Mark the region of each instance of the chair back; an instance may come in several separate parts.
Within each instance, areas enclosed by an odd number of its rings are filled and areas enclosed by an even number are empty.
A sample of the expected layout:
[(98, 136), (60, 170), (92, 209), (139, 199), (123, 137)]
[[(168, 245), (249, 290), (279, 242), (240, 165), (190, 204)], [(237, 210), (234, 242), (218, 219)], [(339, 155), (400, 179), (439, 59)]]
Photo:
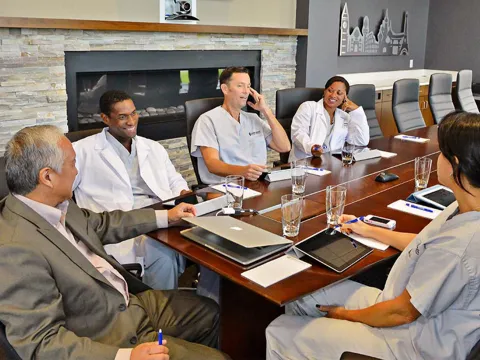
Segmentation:
[(368, 123), (370, 131), (370, 139), (378, 138), (383, 136), (379, 123), (376, 116), (375, 105), (375, 96), (376, 98), (375, 86), (372, 84), (357, 84), (351, 86), (349, 91), (348, 98), (356, 104), (363, 107)]
[(185, 102), (185, 108), (187, 131), (187, 142), (188, 150), (196, 177), (199, 185), (203, 184), (200, 177), (198, 170), (198, 159), (194, 156), (191, 155), (191, 146), (192, 134), (194, 126), (199, 117), (204, 113), (217, 107), (223, 105), (224, 97), (216, 97), (214, 98), (210, 98), (191, 100)]
[(0, 157), (0, 199), (2, 199), (8, 195), (9, 193), (9, 189), (8, 189), (6, 181), (5, 164), (6, 160), (4, 156)]
[(83, 130), (71, 132), (66, 133), (65, 135), (72, 143), (87, 137), (93, 135), (100, 133), (103, 129), (104, 128), (94, 128), (96, 129)]
[(439, 124), (446, 115), (456, 109), (453, 103), (451, 91), (452, 87), (452, 76), (449, 74), (441, 73), (431, 74), (429, 85), (429, 93), (428, 95), (430, 107), (436, 124)]
[(473, 75), (472, 70), (462, 70), (457, 73), (456, 89), (456, 93), (458, 101), (460, 105), (461, 110), (474, 113), (479, 113), (479, 111), (472, 93), (472, 77)]
[(0, 359), (5, 360), (22, 360), (15, 350), (8, 341), (6, 337), (4, 324), (0, 322)]
[[(291, 143), (291, 125), (293, 117), (301, 104), (307, 101), (319, 101), (323, 96), (324, 88), (293, 88), (289, 89), (276, 90), (276, 117), (285, 130)], [(281, 153), (280, 158), (282, 163), (288, 163), (289, 152), (285, 153)]]
[(392, 109), (394, 118), (399, 132), (403, 132), (414, 129), (421, 128), (426, 126), (419, 105), (419, 79), (403, 79), (395, 82), (393, 86), (393, 90)]

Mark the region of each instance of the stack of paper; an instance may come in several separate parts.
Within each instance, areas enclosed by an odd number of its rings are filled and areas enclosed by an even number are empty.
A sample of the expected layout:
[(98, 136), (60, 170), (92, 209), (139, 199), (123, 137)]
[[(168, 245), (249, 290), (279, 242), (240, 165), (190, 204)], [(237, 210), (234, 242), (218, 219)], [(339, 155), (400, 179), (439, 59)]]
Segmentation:
[(398, 155), (397, 154), (397, 153), (388, 152), (379, 150), (382, 158), (390, 158)]
[(288, 180), (291, 179), (291, 169), (287, 169), (283, 170), (273, 171), (268, 174), (265, 179), (270, 182), (280, 181), (284, 180)]
[(355, 161), (359, 161), (366, 160), (370, 159), (375, 158), (381, 157), (381, 154), (379, 150), (373, 149), (369, 149), (366, 151), (362, 151), (354, 154), (354, 157)]
[(285, 255), (281, 257), (242, 273), (241, 275), (246, 278), (264, 287), (267, 287), (291, 276), (312, 266), (312, 265), (290, 255)]
[(310, 174), (319, 176), (323, 176), (331, 173), (331, 172), (322, 168), (318, 168), (307, 166), (306, 169), (307, 169), (307, 173)]
[(418, 205), (413, 203), (402, 200), (398, 200), (387, 206), (390, 208), (415, 215), (429, 219), (433, 219), (437, 217), (441, 212), (440, 210), (426, 206), (422, 205)]
[(383, 251), (385, 250), (390, 246), (388, 245), (378, 241), (371, 238), (367, 238), (354, 233), (352, 233), (347, 236), (363, 244), (364, 245), (374, 249), (377, 249)]
[[(220, 184), (211, 186), (213, 189), (226, 193), (226, 186), (229, 186), (230, 190), (234, 192), (237, 189), (241, 190), (238, 185), (231, 183), (227, 185), (224, 184)], [(260, 192), (244, 187), (243, 198), (244, 200), (262, 195)]]
[(408, 141), (420, 143), (424, 143), (430, 141), (430, 139), (418, 137), (417, 136), (403, 135), (402, 136), (401, 134), (396, 136), (393, 138), (399, 139), (404, 141)]

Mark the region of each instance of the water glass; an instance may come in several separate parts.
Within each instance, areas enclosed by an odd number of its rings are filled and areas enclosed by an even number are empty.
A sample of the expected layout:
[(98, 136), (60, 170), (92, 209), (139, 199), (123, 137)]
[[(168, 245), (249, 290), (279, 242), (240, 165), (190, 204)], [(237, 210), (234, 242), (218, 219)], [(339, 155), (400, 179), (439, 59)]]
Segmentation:
[(283, 235), (289, 237), (293, 237), (297, 236), (299, 232), (302, 214), (303, 206), (303, 197), (293, 194), (282, 195), (281, 200), (282, 222)]
[(303, 195), (305, 191), (305, 184), (307, 176), (306, 160), (299, 160), (291, 162), (291, 168), (292, 190), (292, 194)]
[(424, 157), (416, 157), (415, 160), (415, 192), (426, 188), (428, 185), (429, 178), (431, 170), (432, 163), (432, 159)]
[(338, 225), (340, 216), (343, 214), (346, 198), (347, 188), (343, 185), (338, 185), (336, 186), (327, 186), (326, 191), (326, 205), (327, 221), (328, 225), (333, 226)]
[(347, 166), (352, 164), (354, 155), (355, 145), (345, 143), (342, 149), (342, 161), (344, 166)]
[(224, 184), (226, 191), (227, 203), (227, 207), (237, 209), (242, 209), (244, 191), (245, 187), (244, 186), (244, 182), (245, 180), (243, 176), (230, 175), (225, 178)]

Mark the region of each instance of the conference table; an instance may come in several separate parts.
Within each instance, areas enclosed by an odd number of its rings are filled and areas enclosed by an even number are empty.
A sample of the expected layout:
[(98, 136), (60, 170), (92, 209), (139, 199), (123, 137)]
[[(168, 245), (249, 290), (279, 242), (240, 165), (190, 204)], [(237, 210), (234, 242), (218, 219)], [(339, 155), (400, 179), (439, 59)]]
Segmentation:
[[(391, 247), (384, 251), (376, 250), (342, 273), (337, 273), (317, 262), (302, 258), (312, 264), (310, 268), (265, 288), (249, 280), (241, 275), (247, 268), (211, 250), (183, 237), (179, 231), (192, 226), (183, 221), (179, 226), (158, 230), (148, 235), (174, 249), (189, 259), (216, 272), (221, 276), (220, 293), (220, 349), (228, 354), (235, 360), (265, 359), (265, 330), (269, 323), (283, 312), (283, 305), (323, 288), (367, 271), (375, 271), (375, 267), (398, 256), (399, 251)], [(431, 139), (425, 143), (406, 142), (392, 137), (371, 140), (368, 147), (398, 154), (390, 158), (378, 158), (356, 162), (349, 166), (344, 166), (340, 158), (330, 154), (310, 159), (311, 166), (323, 168), (332, 172), (324, 176), (308, 175), (304, 199), (304, 210), (299, 235), (291, 239), (295, 244), (325, 229), (327, 225), (325, 210), (325, 188), (329, 185), (343, 184), (348, 188), (344, 213), (358, 216), (372, 214), (396, 220), (397, 224), (396, 231), (419, 233), (430, 221), (426, 219), (386, 207), (398, 199), (406, 199), (414, 190), (414, 158), (427, 156), (433, 160), (429, 186), (437, 184), (436, 163), (439, 153), (437, 134), (438, 126), (434, 126), (409, 131), (404, 134)], [(266, 181), (246, 182), (246, 186), (263, 194), (243, 201), (243, 207), (258, 210), (260, 215), (240, 217), (242, 221), (282, 236), (280, 196), (291, 193), (291, 180), (270, 183)], [(386, 171), (397, 174), (400, 179), (387, 183), (375, 182), (376, 175)], [(272, 255), (269, 259), (280, 257), (284, 252)]]

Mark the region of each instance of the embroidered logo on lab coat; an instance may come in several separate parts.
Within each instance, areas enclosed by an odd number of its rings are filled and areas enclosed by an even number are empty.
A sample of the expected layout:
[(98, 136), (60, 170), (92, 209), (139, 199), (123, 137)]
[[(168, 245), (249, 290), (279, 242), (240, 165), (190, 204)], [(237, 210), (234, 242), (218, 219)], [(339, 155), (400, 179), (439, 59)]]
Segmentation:
[(249, 132), (249, 136), (253, 136), (258, 135), (262, 132), (259, 130), (260, 131)]

